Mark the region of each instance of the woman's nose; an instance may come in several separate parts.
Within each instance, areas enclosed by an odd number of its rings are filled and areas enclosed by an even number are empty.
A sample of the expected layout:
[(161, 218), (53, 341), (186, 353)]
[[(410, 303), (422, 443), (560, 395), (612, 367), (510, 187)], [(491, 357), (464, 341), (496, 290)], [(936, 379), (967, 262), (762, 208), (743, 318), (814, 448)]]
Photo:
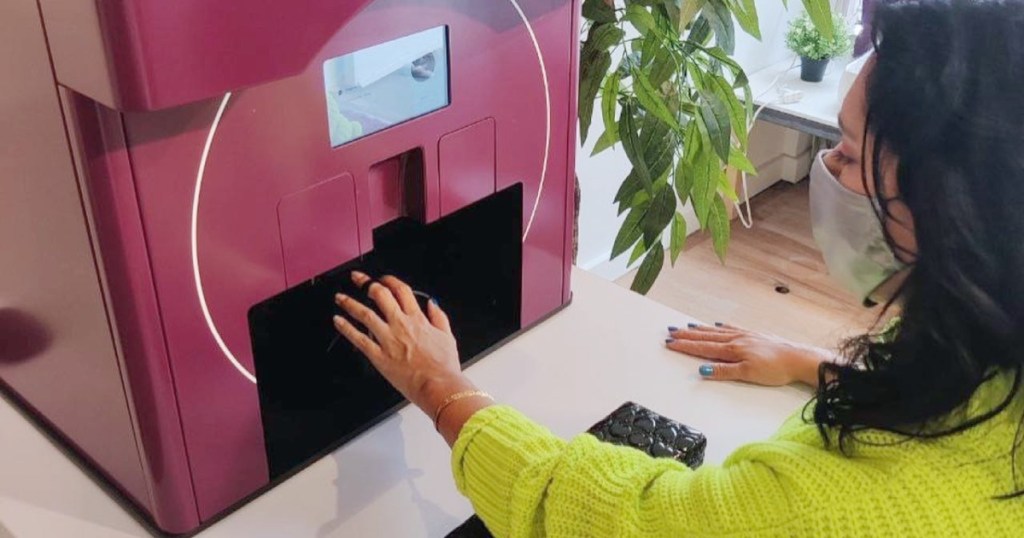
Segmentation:
[(842, 168), (839, 153), (834, 149), (825, 153), (823, 157), (823, 161), (826, 168), (834, 177), (839, 178)]

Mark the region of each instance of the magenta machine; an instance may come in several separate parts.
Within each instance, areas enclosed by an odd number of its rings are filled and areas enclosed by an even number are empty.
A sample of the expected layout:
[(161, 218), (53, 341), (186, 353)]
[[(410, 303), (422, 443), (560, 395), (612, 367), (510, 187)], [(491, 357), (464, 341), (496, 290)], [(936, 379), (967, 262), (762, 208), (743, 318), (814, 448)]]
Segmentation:
[(19, 37), (25, 48), (2, 50), (0, 93), (1, 142), (28, 148), (14, 160), (0, 202), (4, 264), (0, 277), (0, 387), (51, 430), (163, 532), (184, 534), (201, 527), (377, 423), (403, 401), (331, 327), (334, 291), (347, 289), (350, 269), (396, 274), (449, 310), (467, 363), (566, 305), (570, 298), (578, 13), (577, 0), (107, 0), (9, 0), (0, 31)]

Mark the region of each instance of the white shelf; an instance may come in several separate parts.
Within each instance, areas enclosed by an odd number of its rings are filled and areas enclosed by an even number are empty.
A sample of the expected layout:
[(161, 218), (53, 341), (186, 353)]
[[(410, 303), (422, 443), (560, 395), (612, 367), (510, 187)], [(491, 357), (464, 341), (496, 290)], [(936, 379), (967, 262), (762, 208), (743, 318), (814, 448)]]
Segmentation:
[[(811, 83), (800, 80), (800, 61), (785, 60), (749, 75), (750, 84), (756, 107), (767, 105), (760, 118), (769, 121), (834, 140), (838, 138), (838, 113), (840, 109), (839, 88), (844, 65), (835, 61), (830, 63), (824, 79), (821, 83)], [(778, 103), (780, 87), (803, 92), (803, 97), (798, 103), (786, 104)]]

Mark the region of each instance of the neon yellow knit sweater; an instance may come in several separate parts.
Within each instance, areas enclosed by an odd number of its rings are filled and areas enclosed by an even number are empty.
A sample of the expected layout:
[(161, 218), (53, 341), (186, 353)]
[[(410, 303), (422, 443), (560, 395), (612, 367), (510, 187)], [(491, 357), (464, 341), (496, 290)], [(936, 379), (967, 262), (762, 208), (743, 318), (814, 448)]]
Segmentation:
[[(636, 450), (608, 445), (584, 434), (567, 443), (509, 407), (494, 406), (476, 413), (463, 429), (453, 451), (453, 469), (457, 485), (496, 536), (644, 536), (841, 537), (1024, 536), (1024, 499), (994, 500), (993, 496), (1014, 490), (1009, 453), (1024, 405), (1019, 397), (1007, 410), (988, 422), (960, 434), (931, 441), (913, 440), (895, 444), (899, 437), (877, 431), (862, 433), (852, 455), (847, 457), (825, 447), (814, 425), (805, 424), (797, 412), (772, 439), (740, 447), (721, 465), (705, 465), (694, 472), (671, 460), (655, 460)], [(1009, 380), (1003, 375), (984, 385), (958, 415), (981, 413), (1008, 393)]]

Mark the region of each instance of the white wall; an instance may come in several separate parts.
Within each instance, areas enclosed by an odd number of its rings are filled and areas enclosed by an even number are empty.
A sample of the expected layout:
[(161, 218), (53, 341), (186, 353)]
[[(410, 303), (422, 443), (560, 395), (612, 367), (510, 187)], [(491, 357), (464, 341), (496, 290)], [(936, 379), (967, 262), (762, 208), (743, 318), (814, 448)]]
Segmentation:
[[(587, 144), (578, 149), (576, 168), (581, 188), (578, 265), (611, 280), (627, 273), (628, 254), (611, 261), (609, 259), (613, 242), (623, 217), (617, 215), (613, 197), (631, 167), (621, 147), (610, 149), (594, 157), (589, 157), (594, 145), (602, 130), (600, 107), (595, 105), (595, 113)], [(780, 0), (756, 0), (762, 36), (760, 42), (742, 32), (737, 25), (736, 59), (750, 73), (791, 57), (785, 47), (783, 37), (788, 21), (802, 11), (799, 0), (791, 0), (788, 14)], [(691, 208), (687, 207), (683, 210), (688, 222), (688, 229), (691, 233), (697, 229), (697, 220)]]

